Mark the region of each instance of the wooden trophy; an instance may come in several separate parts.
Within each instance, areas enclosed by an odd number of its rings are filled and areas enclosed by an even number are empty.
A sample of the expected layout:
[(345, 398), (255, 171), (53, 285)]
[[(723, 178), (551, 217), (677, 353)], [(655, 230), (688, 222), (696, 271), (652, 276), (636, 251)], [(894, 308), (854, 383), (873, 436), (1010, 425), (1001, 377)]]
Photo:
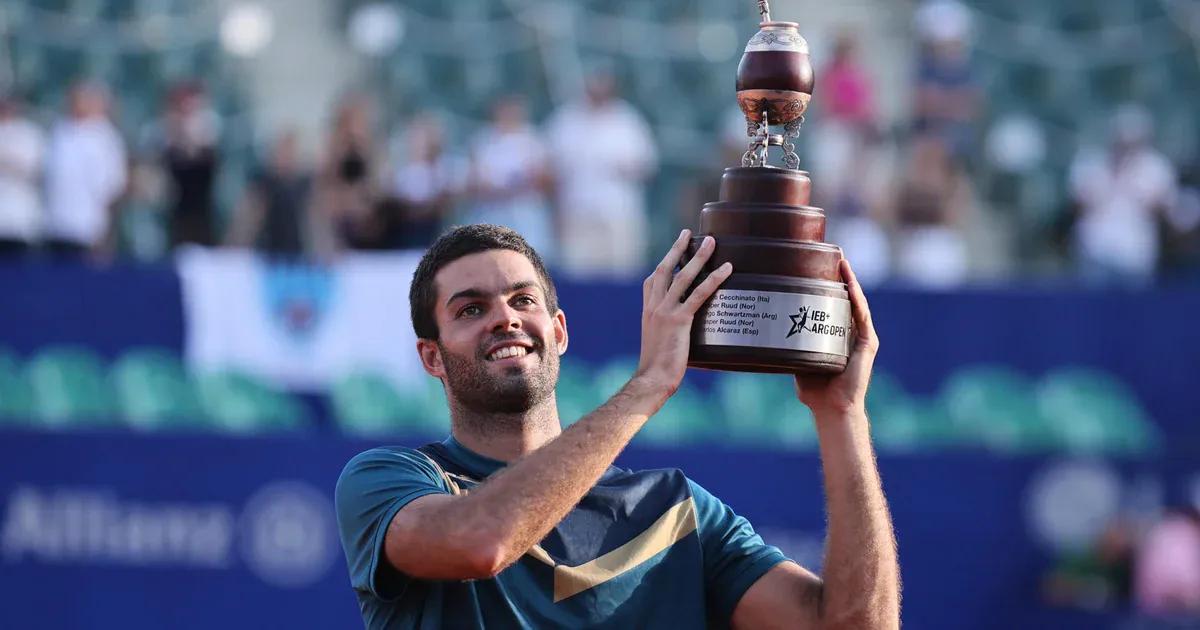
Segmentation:
[[(799, 166), (794, 146), (815, 82), (807, 44), (796, 23), (771, 21), (765, 0), (758, 0), (763, 19), (758, 32), (749, 40), (738, 69), (736, 88), (739, 105), (746, 118), (751, 142), (740, 167), (727, 168), (723, 173), (718, 201), (707, 203), (701, 211), (698, 230), (689, 247), (689, 258), (706, 234), (715, 238), (716, 247), (706, 267), (708, 272), (729, 260), (735, 271), (698, 313), (693, 324), (689, 366), (733, 371), (838, 373), (845, 370), (852, 332), (850, 303), (838, 266), (843, 253), (838, 246), (824, 242), (826, 218), (822, 209), (810, 206), (811, 179)], [(767, 165), (767, 148), (782, 147), (784, 167)], [(783, 134), (771, 134), (772, 125), (783, 126)]]

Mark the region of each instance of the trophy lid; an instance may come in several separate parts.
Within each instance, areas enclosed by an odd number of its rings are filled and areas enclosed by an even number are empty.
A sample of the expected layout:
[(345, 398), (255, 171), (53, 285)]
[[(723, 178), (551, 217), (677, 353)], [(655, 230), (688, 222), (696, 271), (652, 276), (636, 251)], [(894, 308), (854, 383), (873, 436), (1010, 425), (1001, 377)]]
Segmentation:
[(806, 40), (799, 32), (799, 24), (795, 22), (772, 21), (760, 23), (760, 29), (748, 42), (744, 50), (745, 53), (756, 52), (787, 52), (800, 53), (805, 55), (809, 54), (809, 48)]

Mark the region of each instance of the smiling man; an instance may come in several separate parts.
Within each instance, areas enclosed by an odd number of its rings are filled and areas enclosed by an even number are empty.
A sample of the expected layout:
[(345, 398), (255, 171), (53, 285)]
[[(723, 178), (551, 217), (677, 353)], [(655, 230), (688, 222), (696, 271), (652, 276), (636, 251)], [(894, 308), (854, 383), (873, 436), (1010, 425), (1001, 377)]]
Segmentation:
[(690, 235), (685, 230), (644, 285), (640, 363), (626, 385), (602, 406), (563, 431), (554, 394), (560, 358), (568, 346), (567, 321), (541, 259), (516, 232), (497, 226), (471, 225), (446, 233), (428, 250), (415, 272), (409, 294), (418, 352), (425, 369), (443, 383), (451, 413), (451, 437), (419, 448), (389, 447), (368, 450), (351, 460), (338, 480), (336, 498), (340, 535), (367, 628), (899, 628), (899, 584), (894, 537), (871, 446), (863, 398), (878, 345), (866, 301), (848, 265), (843, 263), (858, 332), (847, 372), (834, 378), (797, 377), (798, 398), (815, 412), (824, 470), (828, 529), (824, 580), (801, 567), (761, 540), (747, 521), (677, 470), (629, 471), (612, 466), (619, 452), (677, 389), (686, 369), (691, 323), (696, 312), (733, 270), (724, 264), (687, 293), (715, 247), (710, 237), (676, 274)]

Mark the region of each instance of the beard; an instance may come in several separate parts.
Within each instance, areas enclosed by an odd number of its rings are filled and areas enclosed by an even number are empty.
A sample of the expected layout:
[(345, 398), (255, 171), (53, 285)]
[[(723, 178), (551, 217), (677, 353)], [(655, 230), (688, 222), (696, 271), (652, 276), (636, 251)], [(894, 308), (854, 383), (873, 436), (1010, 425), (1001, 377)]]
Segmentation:
[[(475, 414), (518, 414), (526, 412), (538, 405), (554, 392), (559, 366), (559, 353), (550, 350), (544, 340), (532, 336), (491, 337), (481, 344), (472, 356), (455, 354), (438, 342), (446, 373), (447, 394), (453, 400)], [(538, 360), (532, 367), (508, 366), (499, 373), (489, 365), (486, 355), (487, 349), (497, 343), (518, 339), (532, 344), (527, 353), (538, 355)]]

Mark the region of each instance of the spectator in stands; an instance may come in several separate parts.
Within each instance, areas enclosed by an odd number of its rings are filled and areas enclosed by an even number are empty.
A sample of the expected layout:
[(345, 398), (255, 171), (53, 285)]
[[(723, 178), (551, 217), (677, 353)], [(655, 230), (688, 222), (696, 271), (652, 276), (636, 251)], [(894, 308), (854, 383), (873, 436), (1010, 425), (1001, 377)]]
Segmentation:
[(1069, 188), (1079, 210), (1073, 233), (1077, 264), (1085, 277), (1102, 282), (1145, 283), (1153, 279), (1160, 256), (1160, 221), (1174, 202), (1177, 191), (1177, 173), (1169, 160), (1150, 145), (1154, 127), (1149, 114), (1139, 106), (1125, 105), (1114, 116), (1109, 146), (1105, 150), (1083, 149), (1075, 159), (1069, 172)]
[(392, 241), (395, 246), (403, 248), (423, 248), (432, 243), (449, 220), (455, 206), (465, 189), (469, 168), (466, 160), (448, 151), (446, 147), (444, 127), (438, 116), (427, 112), (416, 116), (407, 124), (402, 137), (400, 156), (392, 175), (390, 192), (396, 201), (395, 229)]
[(353, 249), (374, 249), (382, 246), (387, 234), (377, 213), (376, 198), (376, 154), (371, 103), (365, 95), (351, 94), (342, 101), (337, 110), (325, 157), (320, 170), (318, 195), (320, 207), (335, 227), (341, 245)]
[(491, 124), (480, 134), (471, 152), (471, 174), (468, 186), (470, 201), (467, 218), (469, 223), (487, 223), (509, 227), (521, 233), (549, 264), (556, 260), (554, 231), (547, 195), (549, 181), (546, 147), (536, 128), (530, 124), (525, 103), (520, 97), (510, 95), (498, 100), (493, 108)]
[(887, 236), (874, 215), (882, 192), (871, 187), (878, 183), (877, 170), (879, 133), (873, 99), (873, 83), (866, 70), (857, 60), (858, 41), (850, 32), (843, 32), (836, 40), (831, 61), (821, 70), (818, 80), (822, 88), (816, 92), (816, 107), (820, 110), (813, 133), (812, 168), (818, 183), (814, 188), (814, 203), (828, 210), (830, 240), (839, 244), (854, 263), (861, 283), (867, 286), (880, 282), (890, 274), (890, 248)]
[(95, 258), (107, 258), (114, 252), (116, 243), (116, 205), (126, 186), (127, 172), (125, 144), (118, 131), (109, 119), (109, 96), (106, 88), (97, 83), (83, 82), (73, 86), (69, 95), (67, 116), (58, 121), (51, 132), (45, 168), (45, 244), (52, 254), (73, 257), (89, 255)]
[(699, 222), (699, 216), (704, 204), (719, 200), (721, 179), (725, 168), (739, 166), (749, 144), (746, 117), (738, 106), (731, 106), (722, 116), (719, 127), (719, 142), (714, 151), (707, 152), (701, 157), (708, 165), (697, 170), (696, 174), (684, 178), (677, 186), (676, 224), (668, 233), (674, 233), (683, 228), (697, 229)]
[(1200, 268), (1200, 161), (1192, 161), (1187, 167), (1181, 168), (1178, 198), (1168, 211), (1163, 245), (1162, 268), (1166, 274), (1183, 274), (1196, 278)]
[(41, 219), (41, 202), (38, 187), (40, 182), (45, 140), (39, 127), (22, 115), (20, 102), (14, 94), (0, 93), (0, 256), (20, 255), (30, 250), (39, 233)]
[(957, 0), (928, 0), (918, 10), (915, 17), (917, 30), (921, 43), (918, 59), (915, 112), (915, 132), (920, 135), (929, 135), (940, 139), (945, 145), (951, 161), (957, 165), (967, 165), (974, 149), (975, 124), (979, 115), (981, 97), (970, 58), (971, 19), (970, 10)]
[(220, 131), (220, 118), (210, 105), (204, 86), (189, 82), (176, 86), (169, 95), (161, 126), (160, 159), (172, 189), (168, 212), (170, 242), (172, 247), (187, 243), (209, 246), (213, 245), (216, 234), (214, 210), (215, 181), (219, 166), (218, 142)]
[(1134, 590), (1137, 607), (1142, 611), (1158, 615), (1200, 615), (1200, 517), (1194, 508), (1169, 512), (1148, 531), (1139, 550), (1134, 577)]
[(271, 149), (269, 161), (255, 173), (235, 211), (226, 243), (238, 247), (253, 247), (271, 256), (291, 259), (301, 257), (315, 250), (320, 228), (311, 207), (312, 175), (301, 160), (298, 135), (293, 129), (280, 134)]
[(1064, 554), (1043, 582), (1043, 594), (1047, 602), (1054, 605), (1087, 609), (1118, 609), (1129, 604), (1131, 597), (1134, 543), (1134, 527), (1128, 519), (1118, 517), (1108, 523), (1091, 546)]
[(615, 77), (608, 71), (598, 71), (589, 76), (583, 101), (566, 105), (554, 114), (547, 128), (558, 193), (557, 208), (560, 227), (560, 262), (570, 274), (630, 277), (642, 272), (646, 253), (648, 226), (644, 184), (657, 167), (657, 150), (648, 123), (631, 105), (618, 97)]
[(935, 136), (919, 136), (911, 142), (906, 174), (895, 196), (893, 213), (897, 227), (897, 276), (910, 283), (927, 288), (949, 288), (966, 280), (968, 269), (967, 247), (961, 230), (963, 214), (970, 202), (970, 190), (966, 179), (951, 161), (947, 146)]

